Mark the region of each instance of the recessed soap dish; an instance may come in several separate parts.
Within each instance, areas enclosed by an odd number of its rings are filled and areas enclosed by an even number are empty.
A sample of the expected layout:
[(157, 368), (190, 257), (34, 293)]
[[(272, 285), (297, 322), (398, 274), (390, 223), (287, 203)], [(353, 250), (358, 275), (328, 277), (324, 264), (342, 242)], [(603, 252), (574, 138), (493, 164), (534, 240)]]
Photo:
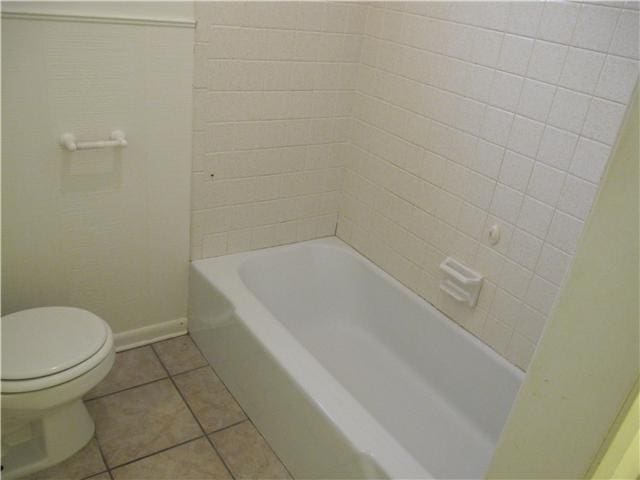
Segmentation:
[(440, 289), (458, 302), (465, 303), (471, 307), (476, 305), (482, 285), (483, 277), (477, 272), (467, 267), (451, 257), (447, 257), (440, 265), (440, 270), (444, 271), (445, 277), (440, 284)]

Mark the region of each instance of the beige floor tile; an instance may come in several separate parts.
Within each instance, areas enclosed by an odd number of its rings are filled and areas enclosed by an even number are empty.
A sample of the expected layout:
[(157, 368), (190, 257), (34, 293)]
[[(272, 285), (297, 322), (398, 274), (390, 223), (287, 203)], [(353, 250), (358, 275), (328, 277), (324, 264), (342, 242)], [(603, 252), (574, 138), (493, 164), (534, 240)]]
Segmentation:
[(195, 420), (170, 380), (166, 379), (86, 402), (87, 406), (96, 423), (96, 435), (109, 466), (113, 467), (197, 437), (202, 433)]
[(178, 337), (153, 344), (153, 347), (170, 374), (173, 375), (180, 373), (199, 367), (207, 365), (207, 362), (188, 335)]
[(175, 376), (174, 380), (189, 405), (207, 434), (246, 419), (243, 411), (209, 366)]
[(111, 479), (110, 475), (106, 472), (87, 478), (86, 480), (111, 480)]
[(266, 442), (252, 424), (248, 421), (210, 435), (216, 448), (237, 479), (280, 479), (291, 478), (285, 468)]
[(92, 398), (150, 382), (167, 376), (166, 372), (150, 346), (146, 346), (118, 353), (113, 367), (111, 371), (103, 381), (90, 391), (86, 398)]
[(206, 438), (201, 438), (137, 461), (111, 471), (116, 480), (166, 480), (231, 479), (230, 474)]
[(70, 480), (78, 480), (107, 470), (98, 448), (95, 438), (93, 438), (86, 446), (74, 455), (61, 463), (23, 478), (26, 480), (42, 479), (53, 480), (61, 479)]

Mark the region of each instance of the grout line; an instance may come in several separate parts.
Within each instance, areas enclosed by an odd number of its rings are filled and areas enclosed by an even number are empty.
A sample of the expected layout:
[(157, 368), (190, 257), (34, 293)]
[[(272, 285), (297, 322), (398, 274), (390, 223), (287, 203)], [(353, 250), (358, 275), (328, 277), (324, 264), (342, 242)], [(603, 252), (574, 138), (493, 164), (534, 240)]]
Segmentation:
[(146, 382), (123, 388), (119, 390), (107, 393), (94, 397), (83, 400), (87, 403), (120, 393), (134, 389), (140, 387), (149, 385), (158, 382), (168, 379), (168, 375), (164, 377), (159, 378), (152, 380)]
[[(217, 373), (211, 364), (207, 361), (209, 367), (224, 386), (227, 391), (239, 407), (245, 416), (247, 420), (240, 421), (234, 425), (230, 425), (217, 431), (220, 431), (248, 421), (250, 422), (258, 433), (263, 439), (269, 448), (292, 479), (296, 478), (291, 473), (288, 468), (272, 447), (265, 437), (262, 434), (250, 417), (240, 403), (235, 397), (219, 375)], [(187, 334), (194, 345), (206, 360), (206, 357), (197, 344), (191, 337), (189, 333)], [(217, 452), (209, 436), (208, 437), (213, 447)], [(212, 432), (212, 434), (217, 432)]]
[(164, 452), (183, 445), (190, 443), (203, 438), (205, 435), (201, 435), (188, 439), (189, 440), (182, 441), (170, 446), (136, 458), (126, 462), (114, 466), (109, 468), (109, 474), (113, 470), (126, 466), (139, 461), (153, 456)]
[[(110, 477), (109, 478), (113, 480), (113, 477), (108, 469), (105, 470), (97, 473), (91, 474), (92, 475), (86, 477), (82, 477), (81, 480), (89, 480), (94, 479), (101, 475), (106, 474)], [(38, 472), (36, 473), (40, 473), (42, 472)]]
[[(248, 421), (252, 423), (249, 418), (245, 413), (245, 419), (238, 421), (208, 433), (205, 434), (208, 436), (213, 435), (220, 432), (231, 428), (239, 425)], [(236, 403), (238, 403), (237, 400)], [(230, 392), (229, 393), (231, 396)]]
[[(464, 198), (459, 196), (457, 193), (447, 190), (444, 186), (440, 186), (414, 173), (409, 171), (387, 159), (379, 156), (375, 153), (365, 149), (357, 144), (352, 144), (352, 147), (356, 148), (387, 163), (392, 167), (396, 168), (406, 173), (411, 176), (428, 183), (437, 188), (446, 192), (471, 204), (480, 209), (485, 210), (490, 214), (496, 216), (490, 212), (490, 209), (486, 209), (472, 203)], [(487, 176), (479, 172), (468, 166), (434, 152), (425, 148), (425, 150), (447, 160), (465, 168), (480, 176), (493, 182), (499, 183), (503, 185), (499, 180)], [(410, 142), (395, 134), (361, 119), (354, 119), (372, 129), (379, 130), (413, 145), (419, 147), (419, 145)], [(535, 162), (539, 162), (545, 166), (567, 173), (565, 170), (559, 169), (556, 167), (551, 167), (547, 164), (530, 157), (523, 155), (525, 157)], [(505, 155), (507, 150), (515, 153), (519, 155), (522, 155), (504, 146), (501, 146), (492, 142), (487, 142), (497, 146), (505, 151)], [(569, 213), (562, 212), (565, 214), (575, 219), (583, 222), (583, 220)], [(406, 202), (411, 203), (411, 201), (404, 198), (393, 192), (389, 191)], [(593, 185), (596, 185), (594, 183), (576, 175), (574, 175), (578, 178)], [(543, 201), (533, 197), (537, 201), (549, 206), (552, 207), (552, 206)], [(526, 195), (526, 192), (521, 192), (506, 185), (506, 187), (517, 191), (522, 194)], [(356, 173), (371, 182), (368, 178), (357, 172)], [(509, 223), (513, 223), (502, 219), (500, 219)], [(441, 220), (450, 225), (447, 221)], [(531, 234), (535, 237), (540, 239), (541, 238)], [(383, 185), (382, 188), (387, 189)]]
[[(538, 37), (539, 26), (543, 19), (544, 10), (542, 11), (536, 27), (536, 33), (534, 36), (527, 34), (506, 31), (506, 24), (501, 29), (477, 25), (463, 22), (410, 12), (399, 12), (395, 10), (381, 9), (387, 12), (392, 11), (403, 15), (416, 16), (426, 19), (448, 23), (452, 23), (474, 28), (491, 31), (497, 33), (502, 33), (507, 35), (521, 37), (527, 39), (534, 40), (538, 39), (547, 43), (578, 48), (589, 51), (599, 53), (609, 54), (610, 46), (604, 51), (591, 48), (572, 45), (573, 36), (565, 43)], [(422, 49), (431, 53), (445, 56), (476, 65), (485, 66), (485, 65), (468, 60), (432, 50)], [(367, 36), (400, 44), (394, 40), (389, 39), (372, 35), (363, 30), (359, 35)], [(638, 60), (633, 57), (617, 54), (611, 54), (613, 56), (636, 60)], [(622, 15), (622, 11), (626, 10), (630, 10), (623, 7), (609, 7), (619, 9), (618, 17)], [(574, 31), (578, 23), (578, 17), (572, 29)], [(379, 8), (371, 4), (370, 8)], [(617, 20), (614, 27), (614, 33), (617, 26)], [(422, 48), (413, 46), (413, 48), (423, 49)], [(381, 35), (382, 31), (377, 33)]]
[[(152, 380), (146, 382), (123, 388), (122, 389), (107, 393), (94, 397), (88, 398), (83, 401), (89, 402), (107, 397), (112, 395), (130, 390), (168, 379), (172, 376), (168, 374), (168, 375), (163, 377)], [(209, 365), (204, 365), (196, 367), (174, 374), (174, 376), (178, 376), (184, 374), (189, 373), (202, 368), (205, 368)], [(161, 365), (165, 371), (167, 371), (162, 364)], [(150, 344), (145, 346), (150, 346)]]
[[(218, 457), (221, 461), (232, 479), (236, 479), (230, 467), (225, 459), (215, 446), (207, 434), (201, 423), (195, 414), (182, 392), (179, 388), (174, 379), (156, 351), (151, 343), (154, 353), (166, 371), (173, 386), (182, 400), (184, 404), (191, 414), (194, 420)], [(188, 334), (185, 334), (194, 345), (195, 347), (195, 343)], [(198, 351), (202, 354), (198, 348)], [(207, 359), (203, 355), (203, 358)]]
[[(493, 183), (492, 193), (491, 194), (489, 204), (486, 209), (481, 209), (485, 215), (481, 230), (480, 238), (476, 239), (476, 244), (473, 256), (474, 261), (476, 260), (480, 251), (480, 246), (484, 245), (483, 238), (486, 231), (491, 213), (491, 209), (500, 174), (507, 151), (507, 145), (503, 146), (497, 145), (502, 149), (501, 156), (496, 172), (496, 178), (492, 179)], [(487, 112), (490, 107), (490, 103), (491, 93), (493, 90), (499, 70), (494, 69), (488, 90), (487, 101), (484, 106), (476, 141), (475, 142), (474, 154), (477, 158), (478, 152), (478, 146), (481, 140), (493, 144), (482, 138), (482, 131), (487, 116)], [(496, 64), (498, 62), (502, 54), (505, 42), (506, 33), (502, 33), (500, 42), (500, 46), (498, 50)], [(524, 88), (524, 79), (519, 89), (518, 100), (518, 105)], [(463, 201), (472, 205), (476, 208), (478, 207), (463, 197)], [(482, 331), (486, 322), (486, 315), (481, 328)], [(487, 313), (493, 302), (493, 299), (487, 307)], [(514, 116), (510, 122), (515, 122), (515, 111)], [(457, 224), (454, 228), (460, 231)], [(467, 166), (471, 172), (475, 170)], [(484, 176), (481, 172), (475, 172), (478, 174)], [(492, 105), (491, 108), (498, 108)], [(519, 107), (516, 104), (515, 109)], [(508, 137), (506, 143), (508, 143)], [(460, 219), (458, 218), (458, 224)], [(531, 55), (533, 54), (533, 49)]]
[[(107, 459), (105, 455), (98, 439), (97, 436), (96, 432), (94, 432), (94, 437), (96, 441), (96, 444), (106, 469), (106, 471), (113, 480), (113, 477), (112, 477)], [(105, 472), (100, 472), (103, 473)]]

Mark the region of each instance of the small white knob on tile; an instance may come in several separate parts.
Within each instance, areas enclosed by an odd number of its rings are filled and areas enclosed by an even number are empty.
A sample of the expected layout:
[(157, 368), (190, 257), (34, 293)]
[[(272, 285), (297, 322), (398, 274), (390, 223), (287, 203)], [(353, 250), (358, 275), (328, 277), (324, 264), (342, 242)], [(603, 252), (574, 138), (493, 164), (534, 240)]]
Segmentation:
[(496, 245), (500, 240), (500, 226), (497, 224), (493, 224), (490, 228), (488, 233), (489, 241), (492, 245)]

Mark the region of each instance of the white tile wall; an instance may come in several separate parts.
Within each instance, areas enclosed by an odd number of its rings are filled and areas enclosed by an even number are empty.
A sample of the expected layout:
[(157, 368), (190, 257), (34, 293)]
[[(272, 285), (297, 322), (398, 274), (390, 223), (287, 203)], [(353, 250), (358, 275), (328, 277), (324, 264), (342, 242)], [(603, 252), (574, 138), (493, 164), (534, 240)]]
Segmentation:
[[(561, 1), (549, 2), (370, 3), (368, 7), (354, 107), (350, 152), (345, 164), (344, 191), (337, 234), (522, 368), (526, 368), (573, 256), (638, 75), (638, 11), (632, 3), (605, 5)], [(487, 275), (484, 291), (474, 313), (457, 307), (436, 288), (439, 280), (437, 264), (451, 254)], [(502, 227), (502, 239), (496, 246), (490, 244), (485, 234), (494, 222)]]
[[(192, 258), (206, 257), (332, 234), (339, 214), (336, 234), (522, 368), (526, 368), (574, 253), (638, 76), (638, 10), (633, 2), (600, 5), (564, 1), (532, 2), (387, 2), (361, 3), (283, 2), (197, 2), (192, 229)], [(477, 308), (467, 311), (438, 292), (438, 263), (450, 254), (483, 272), (487, 279)], [(486, 233), (494, 222), (501, 226), (501, 242), (491, 246)]]
[(237, 2), (195, 2), (197, 27), (195, 48), (194, 123), (194, 154), (192, 182), (191, 258), (209, 257), (335, 234), (341, 185), (342, 163), (349, 130), (352, 99), (366, 10), (366, 5), (313, 2)]

